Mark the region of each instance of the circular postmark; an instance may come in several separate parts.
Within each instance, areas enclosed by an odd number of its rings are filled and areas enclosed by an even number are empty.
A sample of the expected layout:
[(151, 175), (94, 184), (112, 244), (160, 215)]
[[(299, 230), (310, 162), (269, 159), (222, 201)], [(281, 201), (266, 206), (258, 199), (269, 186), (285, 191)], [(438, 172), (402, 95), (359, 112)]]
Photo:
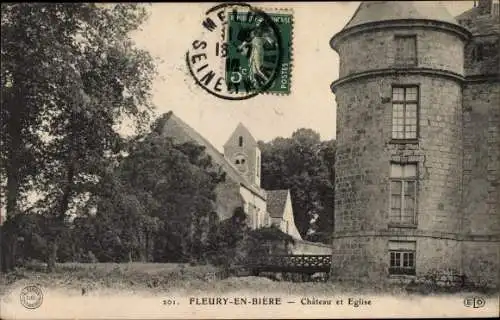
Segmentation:
[(28, 309), (36, 309), (40, 307), (43, 301), (43, 293), (41, 289), (37, 286), (35, 285), (30, 285), (25, 287), (21, 290), (20, 297), (20, 301), (23, 306)]
[(186, 55), (186, 61), (189, 71), (196, 83), (207, 92), (219, 98), (230, 100), (241, 100), (250, 98), (264, 92), (272, 91), (273, 86), (279, 86), (278, 78), (282, 67), (283, 58), (286, 54), (286, 50), (283, 50), (283, 39), (277, 18), (261, 10), (244, 3), (227, 3), (212, 7), (206, 12), (201, 24), (203, 31), (201, 36), (193, 41)]

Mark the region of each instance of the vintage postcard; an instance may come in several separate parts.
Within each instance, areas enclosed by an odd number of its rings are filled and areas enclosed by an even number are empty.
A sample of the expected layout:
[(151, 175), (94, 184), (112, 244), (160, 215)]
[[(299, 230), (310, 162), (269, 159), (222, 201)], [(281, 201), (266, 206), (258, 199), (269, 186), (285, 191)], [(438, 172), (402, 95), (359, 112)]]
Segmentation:
[(1, 101), (0, 230), (1, 234), (0, 319), (238, 319), (499, 317), (500, 241), (500, 17), (498, 0), (473, 1), (256, 2), (124, 3), (9, 3), (1, 5)]

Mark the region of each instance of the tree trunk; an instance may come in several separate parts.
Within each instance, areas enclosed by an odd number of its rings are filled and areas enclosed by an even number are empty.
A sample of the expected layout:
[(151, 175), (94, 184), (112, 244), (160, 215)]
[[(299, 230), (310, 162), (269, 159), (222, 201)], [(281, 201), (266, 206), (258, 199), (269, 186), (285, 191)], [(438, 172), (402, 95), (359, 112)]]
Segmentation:
[(150, 248), (149, 244), (150, 241), (149, 230), (146, 229), (145, 232), (145, 240), (144, 257), (144, 262), (149, 262), (150, 258), (149, 260), (150, 253), (149, 255)]
[(74, 162), (76, 157), (75, 153), (76, 137), (76, 132), (75, 128), (76, 124), (76, 115), (73, 113), (71, 120), (72, 128), (69, 153), (66, 162), (66, 180), (62, 186), (62, 191), (63, 191), (61, 200), (53, 218), (51, 234), (51, 238), (49, 242), (47, 265), (47, 270), (50, 272), (54, 271), (57, 258), (58, 242), (59, 238), (64, 227), (64, 223), (65, 215), (68, 209), (73, 190), (73, 182), (75, 175), (75, 166)]
[[(6, 197), (6, 219), (4, 225), (18, 213), (18, 203), (21, 174), (21, 164), (19, 152), (21, 145), (21, 136), (22, 110), (25, 106), (25, 102), (23, 98), (22, 88), (16, 88), (13, 99), (6, 103), (6, 105), (9, 115), (7, 129), (7, 133), (10, 140), (7, 149), (7, 159), (6, 168), (7, 174)], [(17, 238), (15, 230), (10, 226), (8, 230), (2, 231), (2, 241), (7, 240), (1, 251), (2, 269), (7, 272), (14, 269), (15, 263), (15, 249), (17, 245)], [(15, 81), (16, 84), (21, 82)]]
[(58, 239), (59, 238), (55, 237), (49, 241), (48, 251), (47, 270), (49, 272), (53, 272), (55, 269), (57, 257), (58, 241)]
[(0, 260), (1, 266), (1, 272), (8, 272), (14, 269), (15, 263), (15, 247), (16, 249), (15, 234), (11, 231), (2, 226), (1, 237), (1, 256)]

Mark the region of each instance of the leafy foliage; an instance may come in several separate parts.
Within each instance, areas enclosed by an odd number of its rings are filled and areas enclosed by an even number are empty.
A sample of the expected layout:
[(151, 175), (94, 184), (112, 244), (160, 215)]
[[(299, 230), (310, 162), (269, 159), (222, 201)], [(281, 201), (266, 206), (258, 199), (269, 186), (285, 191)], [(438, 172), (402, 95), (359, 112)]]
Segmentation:
[(7, 218), (14, 217), (26, 204), (29, 193), (37, 193), (41, 197), (32, 210), (47, 217), (47, 235), (50, 245), (49, 268), (53, 267), (56, 257), (57, 247), (66, 215), (72, 210), (77, 210), (95, 187), (107, 169), (123, 148), (123, 141), (115, 129), (126, 116), (135, 120), (139, 128), (145, 124), (152, 109), (150, 102), (150, 91), (155, 72), (155, 66), (149, 54), (135, 47), (129, 36), (147, 17), (144, 7), (136, 4), (123, 4), (103, 5), (83, 3), (76, 4), (4, 3), (1, 9), (2, 44), (1, 85), (2, 95), (1, 126), (3, 134), (0, 140), (2, 162), (0, 176), (6, 182), (5, 191)]
[(215, 265), (220, 266), (229, 272), (243, 268), (257, 258), (270, 254), (288, 254), (288, 243), (294, 243), (294, 239), (289, 235), (283, 232), (275, 226), (252, 229), (248, 226), (247, 221), (248, 217), (240, 206), (235, 209), (232, 217), (217, 224), (213, 236), (213, 240), (206, 245), (206, 251), (205, 260)]
[(333, 230), (334, 204), (334, 177), (335, 141), (321, 141), (319, 134), (310, 129), (298, 129), (288, 138), (278, 137), (268, 143), (258, 142), (262, 153), (262, 186), (266, 189), (290, 189), (297, 228), (303, 237), (310, 240), (327, 242), (330, 235)]
[(214, 166), (202, 147), (190, 143), (176, 144), (161, 135), (161, 129), (166, 118), (162, 117), (152, 127), (151, 132), (137, 137), (130, 142), (127, 155), (114, 170), (110, 171), (101, 181), (95, 193), (88, 203), (88, 211), (95, 211), (95, 214), (75, 221), (75, 228), (79, 234), (77, 238), (82, 239), (95, 238), (94, 242), (85, 240), (78, 245), (85, 252), (93, 252), (99, 261), (155, 261), (159, 262), (192, 261), (201, 259), (202, 250), (207, 240), (208, 222), (214, 216), (215, 187), (225, 178), (218, 167)]

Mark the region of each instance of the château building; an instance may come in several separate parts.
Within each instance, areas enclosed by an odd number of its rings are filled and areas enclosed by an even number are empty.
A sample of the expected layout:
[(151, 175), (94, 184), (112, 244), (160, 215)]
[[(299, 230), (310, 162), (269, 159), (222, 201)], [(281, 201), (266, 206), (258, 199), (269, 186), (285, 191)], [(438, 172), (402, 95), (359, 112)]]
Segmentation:
[(473, 281), (498, 285), (500, 253), (500, 116), (499, 40), (500, 26), (498, 1), (485, 0), (455, 18), (440, 3), (417, 1), (370, 1), (362, 2), (347, 25), (330, 40), (331, 47), (338, 53), (340, 60), (339, 78), (330, 85), (337, 103), (336, 193), (332, 275), (337, 278), (383, 281), (393, 278), (413, 278), (435, 273), (464, 275)]

